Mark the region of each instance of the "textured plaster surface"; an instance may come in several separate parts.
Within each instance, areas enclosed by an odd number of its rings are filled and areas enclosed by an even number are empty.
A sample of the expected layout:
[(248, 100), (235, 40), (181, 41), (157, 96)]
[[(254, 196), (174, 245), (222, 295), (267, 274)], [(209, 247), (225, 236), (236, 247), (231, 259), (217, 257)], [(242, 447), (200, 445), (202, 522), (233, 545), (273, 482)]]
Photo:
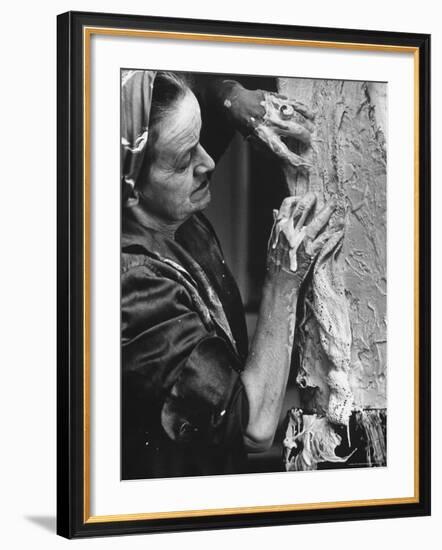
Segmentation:
[[(386, 356), (387, 334), (386, 309), (387, 278), (386, 269), (386, 103), (387, 85), (383, 83), (300, 79), (279, 79), (279, 91), (304, 103), (316, 112), (315, 125), (311, 148), (298, 143), (288, 143), (291, 150), (307, 159), (312, 166), (307, 170), (300, 167), (286, 166), (285, 173), (291, 195), (302, 195), (308, 191), (316, 191), (320, 204), (334, 195), (339, 200), (335, 216), (345, 219), (345, 235), (335, 269), (343, 283), (344, 305), (350, 326), (350, 349), (347, 379), (353, 396), (353, 407), (358, 408), (386, 408)], [(329, 406), (331, 387), (330, 377), (332, 365), (320, 342), (321, 328), (315, 315), (308, 308), (308, 298), (314, 299), (314, 289), (307, 292), (303, 324), (299, 336), (301, 363), (298, 373), (298, 384), (311, 390), (304, 393), (304, 406), (326, 415)]]

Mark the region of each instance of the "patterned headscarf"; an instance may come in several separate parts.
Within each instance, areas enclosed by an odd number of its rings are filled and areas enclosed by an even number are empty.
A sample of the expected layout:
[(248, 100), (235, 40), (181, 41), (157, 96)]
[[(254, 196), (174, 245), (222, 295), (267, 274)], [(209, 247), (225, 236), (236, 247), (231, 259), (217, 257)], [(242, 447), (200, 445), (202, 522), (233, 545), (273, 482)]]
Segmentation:
[(122, 175), (121, 180), (123, 205), (127, 201), (134, 188), (142, 167), (148, 139), (148, 131), (149, 117), (152, 98), (153, 84), (157, 71), (137, 70), (124, 70), (122, 74), (121, 103), (121, 159)]

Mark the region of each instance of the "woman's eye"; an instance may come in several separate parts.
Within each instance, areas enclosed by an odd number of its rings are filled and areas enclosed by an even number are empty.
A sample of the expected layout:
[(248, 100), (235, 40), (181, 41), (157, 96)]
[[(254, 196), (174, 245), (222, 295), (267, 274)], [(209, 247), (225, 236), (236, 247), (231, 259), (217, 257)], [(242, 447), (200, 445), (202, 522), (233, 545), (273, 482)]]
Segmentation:
[(182, 172), (186, 170), (189, 166), (192, 158), (192, 154), (190, 153), (188, 153), (180, 162), (177, 168), (177, 171)]

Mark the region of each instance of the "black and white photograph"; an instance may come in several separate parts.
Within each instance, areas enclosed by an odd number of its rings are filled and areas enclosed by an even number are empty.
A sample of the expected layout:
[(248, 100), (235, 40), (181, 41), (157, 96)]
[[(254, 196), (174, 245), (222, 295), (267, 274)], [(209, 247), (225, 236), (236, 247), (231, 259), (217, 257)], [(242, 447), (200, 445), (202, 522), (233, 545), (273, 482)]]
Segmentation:
[(120, 72), (121, 142), (121, 480), (278, 472), (296, 473), (314, 470), (387, 467), (388, 372), (387, 355), (387, 202), (388, 84), (384, 82), (224, 74), (172, 72), (146, 68), (124, 68)]
[(285, 548), (347, 550), (433, 550), (442, 525), (442, 476), (435, 460), (442, 454), (442, 349), (437, 343), (442, 330), (442, 214), (442, 184), (442, 162), (442, 114), (442, 30), (437, 3), (424, 0), (416, 6), (375, 0), (359, 6), (353, 0), (318, 0), (306, 6), (289, 0), (212, 2), (169, 0), (159, 2), (80, 0), (39, 3), (5, 2), (2, 31), (4, 188), (1, 217), (3, 242), (2, 297), (2, 542), (4, 549), (65, 550), (70, 540), (79, 548), (205, 550)]

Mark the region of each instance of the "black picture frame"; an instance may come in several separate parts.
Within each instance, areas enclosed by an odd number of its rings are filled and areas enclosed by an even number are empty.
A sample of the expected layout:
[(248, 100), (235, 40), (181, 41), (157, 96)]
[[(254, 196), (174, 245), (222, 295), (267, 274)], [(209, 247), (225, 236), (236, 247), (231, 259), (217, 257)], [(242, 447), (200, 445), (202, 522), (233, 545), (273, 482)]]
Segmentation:
[[(430, 515), (430, 205), (430, 35), (371, 31), (154, 17), (97, 13), (69, 12), (58, 16), (57, 61), (57, 178), (58, 182), (57, 201), (57, 271), (58, 275), (57, 294), (57, 345), (58, 377), (57, 386), (57, 533), (66, 538), (275, 525), (418, 516)], [(85, 355), (85, 282), (84, 272), (88, 269), (85, 238), (84, 179), (84, 30), (88, 27), (103, 27), (117, 29), (134, 29), (167, 32), (233, 36), (336, 43), (403, 47), (413, 49), (418, 61), (418, 172), (418, 259), (419, 286), (417, 295), (418, 305), (418, 393), (416, 400), (419, 434), (417, 480), (417, 498), (409, 502), (321, 507), (315, 509), (274, 511), (266, 510), (247, 513), (223, 513), (190, 517), (159, 517), (96, 521), (88, 515), (87, 492), (84, 481), (89, 467), (85, 464), (84, 403), (88, 396), (84, 367)]]

